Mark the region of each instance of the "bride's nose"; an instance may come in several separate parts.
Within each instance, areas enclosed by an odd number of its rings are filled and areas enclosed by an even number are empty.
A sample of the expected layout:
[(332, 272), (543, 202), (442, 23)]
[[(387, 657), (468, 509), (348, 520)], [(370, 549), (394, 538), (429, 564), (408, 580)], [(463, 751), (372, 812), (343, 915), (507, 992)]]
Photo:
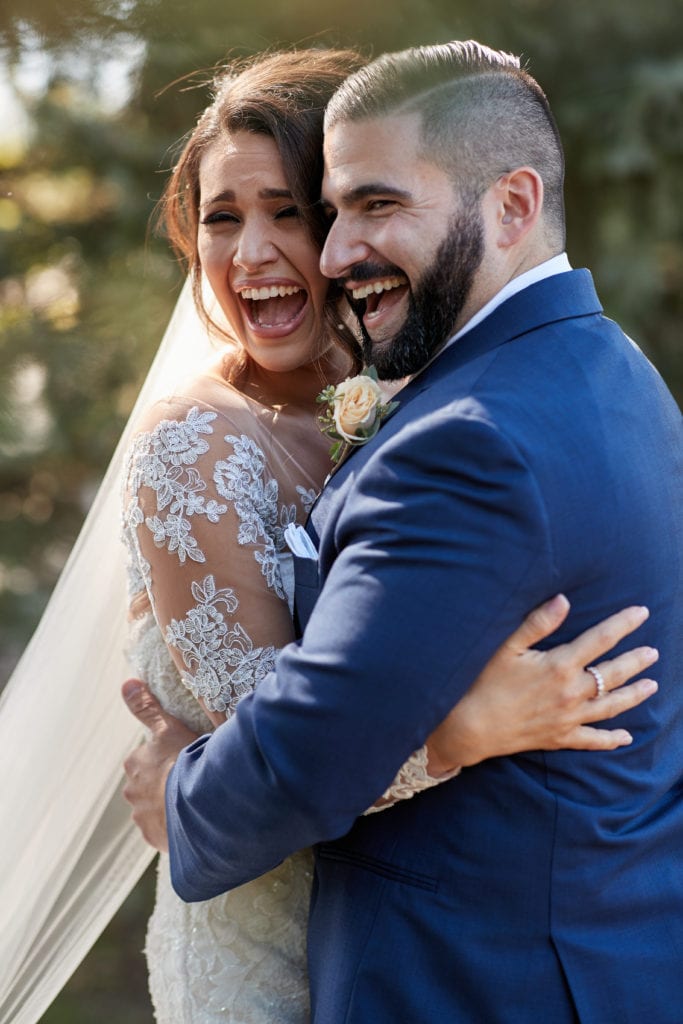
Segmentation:
[(274, 262), (278, 257), (278, 251), (272, 239), (262, 223), (251, 223), (245, 222), (242, 226), (233, 259), (234, 265), (244, 270), (250, 272), (257, 270), (264, 264)]

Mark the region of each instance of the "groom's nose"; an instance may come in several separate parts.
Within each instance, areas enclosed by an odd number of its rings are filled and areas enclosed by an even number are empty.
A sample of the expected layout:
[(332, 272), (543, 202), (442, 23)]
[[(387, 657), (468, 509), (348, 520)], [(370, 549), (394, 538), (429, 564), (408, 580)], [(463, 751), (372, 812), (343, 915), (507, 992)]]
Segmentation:
[(353, 266), (369, 259), (371, 252), (371, 248), (367, 241), (361, 237), (350, 219), (340, 212), (332, 223), (322, 250), (320, 260), (321, 271), (326, 277), (334, 279), (341, 278), (348, 275)]

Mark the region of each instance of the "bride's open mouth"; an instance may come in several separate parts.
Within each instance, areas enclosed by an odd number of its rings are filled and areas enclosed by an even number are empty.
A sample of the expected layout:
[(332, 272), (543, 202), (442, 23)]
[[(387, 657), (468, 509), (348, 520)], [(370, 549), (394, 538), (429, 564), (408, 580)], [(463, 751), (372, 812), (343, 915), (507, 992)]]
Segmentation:
[(398, 305), (408, 292), (408, 280), (403, 275), (397, 275), (370, 282), (365, 282), (351, 289), (352, 303), (367, 327), (376, 322)]
[(299, 326), (305, 315), (308, 304), (308, 292), (302, 287), (295, 285), (266, 285), (258, 287), (241, 289), (239, 295), (242, 306), (245, 311), (250, 328), (256, 333), (271, 337), (280, 337), (289, 334)]

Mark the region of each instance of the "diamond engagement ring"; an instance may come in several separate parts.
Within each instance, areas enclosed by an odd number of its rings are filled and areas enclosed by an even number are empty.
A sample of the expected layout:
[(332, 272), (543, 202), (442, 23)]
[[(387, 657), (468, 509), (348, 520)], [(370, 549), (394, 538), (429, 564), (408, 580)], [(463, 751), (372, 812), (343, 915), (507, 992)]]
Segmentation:
[(606, 691), (606, 685), (603, 677), (601, 673), (596, 667), (589, 666), (584, 670), (591, 674), (595, 680), (596, 690), (594, 697), (591, 699), (598, 699), (605, 695)]

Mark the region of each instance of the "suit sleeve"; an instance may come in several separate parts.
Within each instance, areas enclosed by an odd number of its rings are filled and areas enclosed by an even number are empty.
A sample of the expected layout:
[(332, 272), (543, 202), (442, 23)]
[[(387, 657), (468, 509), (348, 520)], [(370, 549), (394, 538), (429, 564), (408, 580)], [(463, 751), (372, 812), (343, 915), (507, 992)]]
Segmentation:
[(275, 670), (212, 737), (199, 740), (182, 755), (168, 780), (167, 807), (173, 884), (185, 900), (207, 899), (266, 871), (295, 849), (345, 834), (356, 819), (390, 784), (399, 765), (418, 747), (464, 693), (494, 651), (530, 608), (552, 594), (557, 585), (544, 506), (532, 473), (521, 454), (483, 416), (439, 411), (409, 424), (377, 449), (358, 474), (330, 536), (326, 530), (321, 558), (335, 556), (300, 645), (289, 644), (281, 653)]

